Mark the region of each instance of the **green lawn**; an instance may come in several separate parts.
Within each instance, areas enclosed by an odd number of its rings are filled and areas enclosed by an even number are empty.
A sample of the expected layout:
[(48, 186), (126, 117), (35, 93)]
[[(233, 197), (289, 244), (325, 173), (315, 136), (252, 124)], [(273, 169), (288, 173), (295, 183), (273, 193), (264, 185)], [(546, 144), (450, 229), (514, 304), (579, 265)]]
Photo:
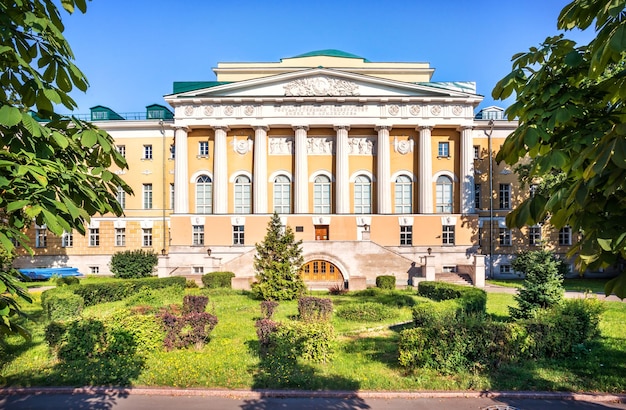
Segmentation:
[[(566, 291), (591, 292), (592, 293), (604, 293), (604, 286), (609, 279), (598, 279), (576, 278), (568, 278), (563, 281), (563, 286)], [(488, 284), (507, 287), (520, 288), (523, 286), (523, 279), (490, 279), (485, 281)]]
[[(547, 360), (506, 366), (491, 374), (476, 372), (442, 376), (433, 370), (425, 369), (408, 375), (398, 364), (397, 355), (398, 332), (405, 322), (411, 320), (410, 305), (419, 299), (414, 290), (385, 292), (372, 296), (356, 296), (352, 294), (331, 297), (336, 311), (342, 306), (366, 301), (384, 304), (396, 313), (395, 318), (380, 322), (353, 322), (340, 319), (335, 313), (332, 322), (337, 334), (336, 352), (333, 360), (325, 364), (302, 363), (279, 374), (271, 372), (258, 353), (258, 344), (254, 323), (260, 316), (259, 301), (242, 292), (227, 290), (195, 290), (187, 291), (209, 295), (209, 311), (215, 312), (219, 320), (209, 343), (199, 351), (194, 348), (166, 352), (161, 350), (147, 353), (138, 360), (124, 363), (128, 366), (126, 384), (138, 386), (206, 387), (231, 389), (288, 388), (323, 390), (474, 390), (483, 389), (506, 390), (548, 390), (626, 392), (626, 303), (606, 302), (607, 309), (601, 321), (602, 336), (590, 351), (580, 352), (580, 357), (563, 360)], [(55, 360), (43, 338), (44, 325), (39, 304), (39, 293), (34, 292), (35, 304), (24, 307), (31, 319), (27, 324), (34, 336), (29, 342), (13, 336), (0, 348), (2, 384), (6, 386), (67, 385), (83, 385), (87, 376), (98, 385), (97, 375), (109, 364), (95, 362), (92, 369), (68, 369)], [(489, 293), (487, 310), (495, 319), (508, 320), (508, 306), (514, 303), (512, 294)], [(128, 300), (97, 305), (84, 310), (83, 315), (89, 317), (105, 317), (118, 310), (129, 309)], [(297, 314), (297, 302), (280, 302), (274, 320), (289, 321)], [(183, 297), (165, 293), (161, 296), (163, 304), (180, 303)]]

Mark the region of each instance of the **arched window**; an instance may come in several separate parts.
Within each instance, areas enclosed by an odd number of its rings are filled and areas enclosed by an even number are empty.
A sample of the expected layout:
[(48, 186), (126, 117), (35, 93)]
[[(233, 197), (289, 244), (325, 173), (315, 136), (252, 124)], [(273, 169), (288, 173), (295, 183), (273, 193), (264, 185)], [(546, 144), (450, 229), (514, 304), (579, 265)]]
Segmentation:
[(235, 182), (235, 194), (234, 213), (242, 214), (246, 214), (251, 213), (251, 182), (249, 178), (245, 175), (241, 175), (236, 177)]
[(210, 177), (206, 175), (200, 175), (196, 180), (196, 213), (203, 214), (208, 214), (212, 213), (212, 182)]
[(367, 214), (371, 213), (371, 182), (370, 178), (364, 175), (360, 175), (356, 177), (354, 185), (354, 214)]
[(315, 178), (314, 183), (314, 213), (319, 214), (327, 214), (331, 213), (331, 183), (329, 177), (324, 175), (320, 175)]
[(291, 183), (288, 177), (282, 175), (278, 175), (274, 180), (274, 188), (273, 195), (274, 211), (280, 214), (287, 214), (291, 213)]
[(399, 214), (403, 214), (412, 213), (412, 205), (413, 201), (412, 196), (412, 181), (407, 175), (401, 175), (396, 178), (395, 185), (395, 213)]
[(453, 213), (453, 186), (451, 178), (447, 176), (443, 175), (437, 178), (436, 187), (436, 202), (437, 200), (436, 209), (437, 213)]

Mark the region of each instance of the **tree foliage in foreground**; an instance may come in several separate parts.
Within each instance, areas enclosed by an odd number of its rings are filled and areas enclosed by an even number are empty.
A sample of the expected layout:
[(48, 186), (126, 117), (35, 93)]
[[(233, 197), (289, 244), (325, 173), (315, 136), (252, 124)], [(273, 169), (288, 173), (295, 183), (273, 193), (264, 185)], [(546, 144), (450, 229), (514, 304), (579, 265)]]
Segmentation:
[[(70, 111), (78, 107), (69, 94), (74, 88), (85, 92), (88, 86), (86, 78), (73, 62), (74, 55), (63, 34), (64, 27), (55, 0), (17, 0), (13, 1), (0, 1), (0, 246), (10, 253), (18, 242), (31, 252), (25, 231), (33, 222), (58, 235), (74, 230), (84, 235), (87, 223), (92, 215), (110, 213), (121, 215), (123, 210), (115, 199), (119, 188), (131, 193), (131, 189), (114, 173), (107, 169), (114, 164), (122, 169), (127, 167), (125, 160), (116, 150), (112, 137), (92, 124), (70, 117), (63, 117), (55, 112), (55, 107), (60, 106)], [(77, 8), (84, 13), (86, 9), (86, 0), (61, 0), (61, 5), (70, 14)], [(0, 304), (0, 328), (5, 332), (13, 329), (9, 320), (12, 310)], [(11, 277), (4, 269), (0, 274), (3, 287), (8, 287)], [(11, 294), (3, 293), (3, 297), (15, 301)]]
[(301, 241), (295, 241), (294, 233), (290, 226), (283, 227), (280, 218), (275, 212), (268, 224), (267, 232), (263, 242), (256, 244), (256, 254), (254, 260), (254, 268), (256, 272), (257, 281), (253, 286), (253, 292), (259, 297), (265, 300), (292, 300), (297, 298), (305, 292), (306, 286), (300, 273), (301, 266), (303, 262)]
[[(597, 36), (587, 45), (579, 45), (561, 35), (548, 38), (539, 46), (513, 56), (513, 70), (497, 84), (492, 93), (495, 99), (505, 99), (515, 93), (517, 101), (506, 110), (509, 120), (519, 119), (519, 126), (505, 142), (496, 159), (512, 165), (529, 156), (528, 181), (540, 180), (546, 175), (558, 175), (546, 188), (521, 203), (507, 218), (507, 225), (517, 227), (534, 224), (549, 218), (551, 224), (558, 229), (568, 225), (576, 232), (582, 232), (582, 238), (570, 249), (569, 256), (576, 256), (581, 269), (623, 265), (626, 254), (626, 105), (626, 0), (574, 0), (561, 11), (557, 25), (559, 30), (586, 29), (592, 26)], [(622, 298), (626, 297), (626, 273), (607, 284), (606, 293), (614, 293)]]

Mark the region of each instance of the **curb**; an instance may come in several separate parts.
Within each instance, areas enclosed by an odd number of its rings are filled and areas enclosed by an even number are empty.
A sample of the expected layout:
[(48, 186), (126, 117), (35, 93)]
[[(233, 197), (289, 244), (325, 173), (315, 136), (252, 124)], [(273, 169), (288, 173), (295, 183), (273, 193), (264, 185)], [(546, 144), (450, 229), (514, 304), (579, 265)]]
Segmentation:
[(523, 399), (540, 400), (570, 400), (574, 401), (626, 403), (626, 394), (588, 393), (583, 393), (528, 391), (431, 391), (409, 392), (375, 391), (317, 391), (295, 390), (246, 390), (175, 388), (156, 388), (90, 387), (82, 387), (78, 388), (68, 387), (35, 387), (19, 388), (0, 388), (0, 396), (7, 395), (75, 394), (124, 396), (132, 394), (139, 395), (166, 396), (194, 396), (217, 397), (237, 399), (258, 399), (270, 397), (279, 398), (349, 398), (394, 399), (461, 398)]

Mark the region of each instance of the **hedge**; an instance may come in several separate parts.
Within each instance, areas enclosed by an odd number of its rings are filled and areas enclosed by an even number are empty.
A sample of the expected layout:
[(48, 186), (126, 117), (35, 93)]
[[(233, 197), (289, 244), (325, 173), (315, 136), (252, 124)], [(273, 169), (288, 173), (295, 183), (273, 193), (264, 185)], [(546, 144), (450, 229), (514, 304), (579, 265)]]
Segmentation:
[(452, 284), (443, 282), (427, 281), (421, 281), (418, 286), (418, 295), (437, 301), (441, 301), (455, 299), (459, 300), (461, 310), (468, 313), (484, 313), (486, 309), (487, 296), (485, 291), (478, 288)]
[(202, 275), (201, 279), (204, 287), (209, 288), (231, 288), (231, 279), (236, 275), (232, 272), (211, 272), (206, 274)]
[(41, 304), (47, 320), (53, 321), (73, 319), (79, 317), (85, 304), (83, 298), (79, 295), (74, 293), (68, 285), (63, 287), (50, 289), (43, 292), (41, 296)]
[(174, 286), (184, 289), (186, 281), (185, 277), (155, 278), (130, 279), (126, 280), (119, 280), (103, 283), (88, 284), (72, 287), (73, 292), (83, 297), (86, 306), (91, 306), (96, 304), (120, 300), (132, 295), (139, 291), (141, 288), (158, 289)]
[(381, 276), (377, 276), (376, 279), (376, 286), (377, 288), (386, 289), (395, 289), (396, 285), (396, 280), (395, 276), (391, 275), (383, 275)]

